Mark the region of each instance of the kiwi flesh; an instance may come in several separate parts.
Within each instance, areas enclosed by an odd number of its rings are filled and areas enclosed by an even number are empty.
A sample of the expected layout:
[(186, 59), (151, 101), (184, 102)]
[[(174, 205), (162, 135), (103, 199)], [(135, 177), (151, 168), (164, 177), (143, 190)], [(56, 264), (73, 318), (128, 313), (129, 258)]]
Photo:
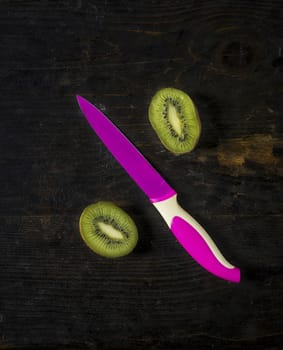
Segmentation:
[(81, 214), (79, 224), (81, 236), (87, 245), (96, 253), (102, 256), (110, 258), (116, 258), (124, 256), (130, 253), (136, 246), (138, 239), (138, 230), (132, 218), (123, 210), (112, 202), (100, 201), (86, 207)]
[(175, 154), (183, 154), (192, 151), (198, 143), (201, 131), (201, 125), (197, 109), (189, 96), (183, 91), (173, 88), (165, 88), (158, 91), (152, 98), (149, 108), (149, 119), (152, 126), (163, 145), (170, 151)]

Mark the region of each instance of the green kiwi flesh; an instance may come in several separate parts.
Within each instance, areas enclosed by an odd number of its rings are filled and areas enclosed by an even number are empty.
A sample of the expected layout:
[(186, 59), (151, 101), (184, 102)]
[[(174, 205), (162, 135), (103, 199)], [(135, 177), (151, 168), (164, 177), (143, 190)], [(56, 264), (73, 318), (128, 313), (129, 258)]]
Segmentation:
[(158, 91), (152, 98), (149, 108), (149, 119), (152, 126), (163, 145), (170, 151), (175, 154), (181, 154), (189, 152), (193, 150), (198, 142), (201, 131), (201, 125), (197, 110), (191, 98), (183, 91), (173, 88), (165, 88)]
[(116, 258), (124, 256), (130, 253), (136, 246), (138, 239), (138, 233), (136, 225), (130, 216), (124, 211), (113, 203), (101, 201), (87, 206), (83, 211), (80, 217), (79, 226), (81, 235), (86, 244), (96, 253), (102, 256), (110, 258)]

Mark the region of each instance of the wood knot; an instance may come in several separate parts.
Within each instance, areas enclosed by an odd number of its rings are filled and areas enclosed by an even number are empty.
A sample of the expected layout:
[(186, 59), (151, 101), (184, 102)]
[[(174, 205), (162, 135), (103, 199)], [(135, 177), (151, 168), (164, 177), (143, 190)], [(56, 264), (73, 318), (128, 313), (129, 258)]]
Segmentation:
[(254, 59), (255, 55), (255, 51), (251, 44), (247, 42), (241, 41), (233, 41), (225, 44), (222, 48), (221, 57), (223, 65), (228, 68), (239, 70), (244, 69), (251, 65)]

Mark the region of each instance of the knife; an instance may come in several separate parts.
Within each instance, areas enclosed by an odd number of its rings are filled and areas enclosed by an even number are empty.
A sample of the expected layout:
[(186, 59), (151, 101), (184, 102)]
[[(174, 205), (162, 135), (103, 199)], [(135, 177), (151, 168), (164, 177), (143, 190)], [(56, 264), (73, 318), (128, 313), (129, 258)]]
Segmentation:
[(223, 256), (211, 238), (203, 227), (177, 203), (177, 192), (170, 186), (140, 152), (112, 122), (98, 109), (83, 97), (77, 95), (77, 100), (81, 110), (92, 128), (111, 153), (130, 176), (143, 191), (164, 219), (178, 241), (191, 256), (196, 261), (206, 270), (218, 277), (236, 283), (240, 283), (240, 270), (236, 267), (230, 264)]

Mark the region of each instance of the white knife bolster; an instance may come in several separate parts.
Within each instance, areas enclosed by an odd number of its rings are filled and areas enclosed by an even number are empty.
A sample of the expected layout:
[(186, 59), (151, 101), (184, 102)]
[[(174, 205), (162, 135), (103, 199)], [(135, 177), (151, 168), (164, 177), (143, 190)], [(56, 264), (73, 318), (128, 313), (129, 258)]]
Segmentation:
[(188, 222), (191, 226), (195, 228), (205, 241), (219, 262), (223, 265), (228, 268), (234, 268), (234, 266), (229, 263), (223, 256), (217, 247), (214, 242), (202, 226), (190, 215), (181, 207), (177, 201), (177, 193), (171, 197), (167, 199), (157, 202), (152, 203), (159, 212), (164, 219), (170, 229), (171, 228), (172, 221), (175, 216), (179, 216)]

